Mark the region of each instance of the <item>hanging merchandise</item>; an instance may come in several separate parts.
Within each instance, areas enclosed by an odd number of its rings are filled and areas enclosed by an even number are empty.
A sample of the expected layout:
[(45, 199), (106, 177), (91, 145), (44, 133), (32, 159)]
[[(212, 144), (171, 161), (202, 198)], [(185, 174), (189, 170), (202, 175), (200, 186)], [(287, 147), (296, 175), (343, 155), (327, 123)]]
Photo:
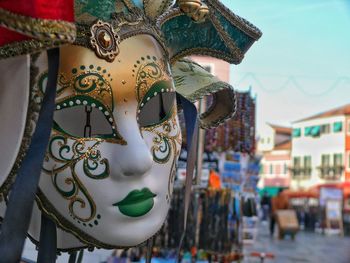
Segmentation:
[[(169, 0), (142, 1), (128, 0), (92, 0), (58, 1), (49, 4), (42, 0), (2, 0), (0, 4), (0, 62), (2, 87), (0, 91), (0, 146), (8, 151), (0, 162), (0, 194), (6, 202), (1, 205), (0, 262), (10, 263), (19, 262), (27, 233), (39, 249), (38, 262), (55, 263), (57, 251), (70, 251), (73, 262), (78, 250), (99, 248), (114, 249), (147, 244), (147, 261), (149, 261), (154, 237), (164, 223), (172, 201), (178, 210), (169, 212), (169, 220), (183, 218), (181, 222), (167, 224), (172, 229), (162, 242), (172, 247), (193, 244), (191, 237), (198, 243), (205, 233), (201, 227), (197, 233), (186, 225), (193, 224), (197, 218), (202, 218), (201, 222), (208, 222), (214, 235), (205, 243), (199, 244), (209, 250), (226, 251), (230, 248), (227, 228), (228, 207), (225, 203), (229, 195), (205, 194), (190, 206), (192, 176), (195, 166), (198, 127), (209, 129), (225, 123), (238, 110), (239, 118), (252, 125), (253, 118), (245, 119), (239, 112), (253, 111), (248, 96), (240, 98), (229, 84), (220, 81), (199, 65), (183, 57), (196, 54), (215, 57), (239, 65), (250, 46), (262, 35), (260, 31), (250, 23), (234, 14), (218, 0), (175, 1)], [(178, 118), (178, 108), (184, 112), (187, 158), (185, 192), (173, 199), (173, 186), (183, 138)], [(213, 103), (207, 111), (198, 115), (194, 104), (207, 96), (213, 96)], [(203, 209), (208, 209), (217, 215), (216, 219), (206, 218)], [(248, 141), (243, 146), (250, 150), (254, 147)], [(184, 239), (183, 233), (187, 229), (189, 237)], [(229, 136), (225, 144), (233, 142)], [(183, 217), (177, 216), (180, 210)]]
[[(234, 212), (235, 208), (235, 201), (234, 192), (228, 189), (223, 190), (205, 189), (195, 189), (192, 194), (193, 201), (189, 211), (188, 220), (188, 224), (192, 226), (187, 232), (183, 248), (183, 253), (195, 249), (205, 251), (213, 255), (229, 255), (239, 249), (236, 244), (237, 232), (237, 212)], [(182, 211), (183, 188), (175, 188), (173, 195), (173, 199), (167, 220), (158, 236), (156, 238), (156, 246), (166, 248), (170, 251), (176, 248), (181, 236), (183, 214), (178, 212)]]
[(255, 99), (251, 97), (250, 91), (248, 92), (236, 92), (236, 97), (237, 109), (240, 109), (234, 117), (221, 126), (217, 128), (208, 130), (206, 133), (206, 144), (205, 146), (207, 151), (215, 151), (219, 152), (232, 151), (244, 153), (253, 154), (255, 150)]

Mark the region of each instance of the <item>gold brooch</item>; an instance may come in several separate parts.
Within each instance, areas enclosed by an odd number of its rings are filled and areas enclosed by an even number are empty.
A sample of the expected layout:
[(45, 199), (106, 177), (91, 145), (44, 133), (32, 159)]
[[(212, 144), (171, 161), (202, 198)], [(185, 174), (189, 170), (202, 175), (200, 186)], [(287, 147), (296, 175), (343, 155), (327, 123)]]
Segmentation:
[(120, 36), (116, 33), (110, 24), (99, 20), (91, 27), (91, 32), (90, 43), (96, 54), (100, 58), (102, 58), (109, 62), (113, 62), (115, 58), (119, 53)]

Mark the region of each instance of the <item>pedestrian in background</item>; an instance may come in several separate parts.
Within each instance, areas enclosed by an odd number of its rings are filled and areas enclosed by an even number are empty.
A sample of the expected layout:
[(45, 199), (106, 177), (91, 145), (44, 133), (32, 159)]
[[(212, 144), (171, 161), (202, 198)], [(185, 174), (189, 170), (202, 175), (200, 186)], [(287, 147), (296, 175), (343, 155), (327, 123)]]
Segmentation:
[(267, 191), (264, 191), (263, 195), (260, 202), (262, 211), (262, 221), (266, 221), (268, 220), (268, 216), (271, 212), (271, 198)]
[(271, 203), (270, 225), (270, 234), (272, 238), (274, 234), (274, 233), (277, 216), (277, 211), (279, 210), (288, 209), (289, 207), (289, 205), (288, 198), (284, 195), (283, 194), (284, 189), (282, 188), (280, 189), (279, 190), (278, 195), (272, 198)]

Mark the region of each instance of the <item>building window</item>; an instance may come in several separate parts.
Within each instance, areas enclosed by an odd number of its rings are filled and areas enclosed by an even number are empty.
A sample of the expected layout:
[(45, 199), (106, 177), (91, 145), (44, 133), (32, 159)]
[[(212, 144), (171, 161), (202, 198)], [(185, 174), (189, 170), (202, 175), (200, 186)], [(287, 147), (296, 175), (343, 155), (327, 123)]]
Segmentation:
[(311, 135), (312, 137), (316, 137), (320, 136), (321, 132), (321, 126), (313, 126), (311, 130)]
[(303, 174), (306, 176), (310, 176), (311, 174), (312, 167), (311, 162), (311, 156), (304, 156), (304, 169)]
[(301, 173), (301, 157), (294, 157), (293, 160), (293, 169), (292, 167), (293, 176), (299, 176)]
[(344, 169), (343, 160), (343, 154), (339, 153), (333, 155), (333, 165), (331, 165), (330, 158), (331, 160), (331, 155), (327, 154), (323, 154), (321, 157), (321, 166), (319, 167), (321, 176), (320, 177), (327, 180), (339, 180), (342, 174)]
[[(312, 136), (312, 137), (316, 137), (320, 136), (322, 131), (321, 128), (322, 126), (320, 125), (315, 126), (305, 127), (304, 132), (305, 137)], [(325, 132), (326, 131), (330, 129), (328, 126), (328, 129), (326, 124), (324, 127)]]
[(333, 124), (333, 131), (334, 133), (341, 132), (342, 132), (343, 128), (343, 123), (341, 122), (336, 122), (334, 123)]
[(323, 124), (325, 125), (321, 125), (321, 134), (329, 134), (330, 132), (330, 124)]
[(339, 154), (334, 154), (334, 166), (342, 166), (343, 164), (343, 156), (340, 152)]
[(339, 153), (338, 154), (334, 154), (333, 161), (332, 174), (335, 178), (333, 179), (337, 179), (340, 178), (342, 174), (344, 169), (343, 160), (343, 154)]
[(347, 122), (347, 134), (350, 135), (350, 119), (348, 119)]
[(330, 165), (330, 155), (328, 154), (322, 154), (321, 159), (321, 166), (324, 167), (329, 167)]
[(268, 137), (267, 140), (267, 144), (271, 143), (270, 142), (270, 137)]
[(348, 151), (347, 154), (347, 170), (350, 171), (350, 151)]
[(307, 136), (311, 136), (312, 127), (305, 127), (304, 132), (304, 134), (307, 138)]
[(273, 166), (274, 165), (270, 164), (270, 174), (273, 174)]
[(283, 174), (287, 174), (288, 172), (288, 168), (287, 164), (284, 164), (283, 173)]
[(293, 128), (292, 136), (295, 138), (297, 138), (301, 136), (301, 128), (295, 128), (294, 130)]
[(261, 143), (264, 144), (264, 138), (261, 138)]

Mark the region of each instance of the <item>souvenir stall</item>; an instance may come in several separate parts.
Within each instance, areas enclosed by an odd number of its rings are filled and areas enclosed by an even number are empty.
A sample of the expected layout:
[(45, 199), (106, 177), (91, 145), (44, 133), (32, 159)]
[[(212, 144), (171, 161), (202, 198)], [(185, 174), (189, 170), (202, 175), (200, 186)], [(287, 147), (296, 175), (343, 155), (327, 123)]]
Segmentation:
[[(164, 245), (177, 243), (176, 258), (180, 259), (181, 247), (189, 243), (184, 234), (191, 229), (191, 189), (196, 157), (198, 127), (209, 129), (225, 123), (236, 113), (240, 116), (247, 108), (247, 101), (236, 96), (233, 87), (208, 73), (199, 65), (185, 57), (193, 55), (203, 55), (215, 57), (233, 64), (239, 64), (250, 47), (262, 35), (258, 28), (230, 11), (219, 0), (143, 0), (61, 0), (48, 3), (43, 0), (2, 0), (0, 4), (0, 80), (2, 84), (0, 91), (0, 146), (5, 153), (0, 160), (0, 215), (1, 221), (0, 244), (0, 263), (16, 263), (20, 261), (25, 240), (28, 235), (38, 248), (37, 263), (51, 263), (56, 261), (58, 252), (70, 252), (70, 262), (82, 262), (84, 249), (102, 248), (106, 249), (127, 248), (146, 245), (146, 261), (151, 262), (153, 242), (166, 220), (171, 202), (182, 202), (176, 207), (183, 210), (183, 219), (177, 232), (181, 238), (172, 235), (160, 243)], [(173, 199), (174, 180), (183, 137), (186, 137), (187, 160), (185, 186), (182, 194)], [(227, 203), (214, 201), (228, 196), (204, 195), (203, 199), (195, 198), (194, 206), (197, 225), (201, 209), (212, 207), (226, 215), (228, 210)], [(209, 109), (198, 112), (194, 104), (208, 96), (214, 97)], [(207, 248), (226, 252), (229, 236), (220, 244), (208, 240)], [(183, 111), (186, 132), (182, 135), (177, 111)], [(217, 234), (224, 235), (222, 228), (215, 228), (218, 221), (208, 222)], [(245, 142), (238, 146), (252, 150), (255, 146)], [(201, 237), (204, 228), (197, 227), (196, 236)], [(240, 119), (250, 128), (252, 119)], [(252, 136), (250, 131), (239, 136)]]
[[(193, 179), (198, 182), (193, 191), (192, 203), (188, 217), (193, 227), (187, 232), (182, 255), (189, 260), (207, 260), (213, 257), (234, 261), (242, 259), (243, 244), (251, 243), (255, 239), (257, 232), (257, 222), (256, 195), (260, 161), (253, 154), (254, 147), (240, 148), (245, 153), (234, 152), (235, 146), (228, 143), (234, 143), (241, 146), (254, 145), (254, 136), (245, 137), (255, 129), (254, 119), (255, 113), (255, 100), (245, 93), (236, 93), (237, 98), (245, 102), (245, 109), (249, 109), (234, 117), (234, 124), (228, 127), (226, 122), (221, 128), (207, 130), (202, 161), (202, 171), (200, 180)], [(177, 206), (181, 206), (183, 202), (177, 200), (182, 198), (183, 187), (186, 176), (186, 164), (187, 152), (183, 148), (179, 160), (173, 200), (175, 202), (171, 206), (171, 213), (161, 233), (157, 238), (158, 241), (168, 242), (167, 244), (160, 242), (159, 247), (168, 247), (168, 255), (171, 255), (171, 251), (176, 248), (181, 231), (182, 215), (176, 215), (175, 211), (183, 211)], [(230, 138), (230, 134), (237, 131), (240, 136)], [(172, 243), (166, 237), (177, 237)], [(250, 120), (251, 125), (244, 125), (245, 120)], [(216, 140), (216, 136), (221, 136), (225, 139)], [(224, 135), (218, 135), (220, 131), (224, 131)], [(220, 179), (213, 180), (214, 175)], [(221, 237), (215, 240), (214, 236)]]

